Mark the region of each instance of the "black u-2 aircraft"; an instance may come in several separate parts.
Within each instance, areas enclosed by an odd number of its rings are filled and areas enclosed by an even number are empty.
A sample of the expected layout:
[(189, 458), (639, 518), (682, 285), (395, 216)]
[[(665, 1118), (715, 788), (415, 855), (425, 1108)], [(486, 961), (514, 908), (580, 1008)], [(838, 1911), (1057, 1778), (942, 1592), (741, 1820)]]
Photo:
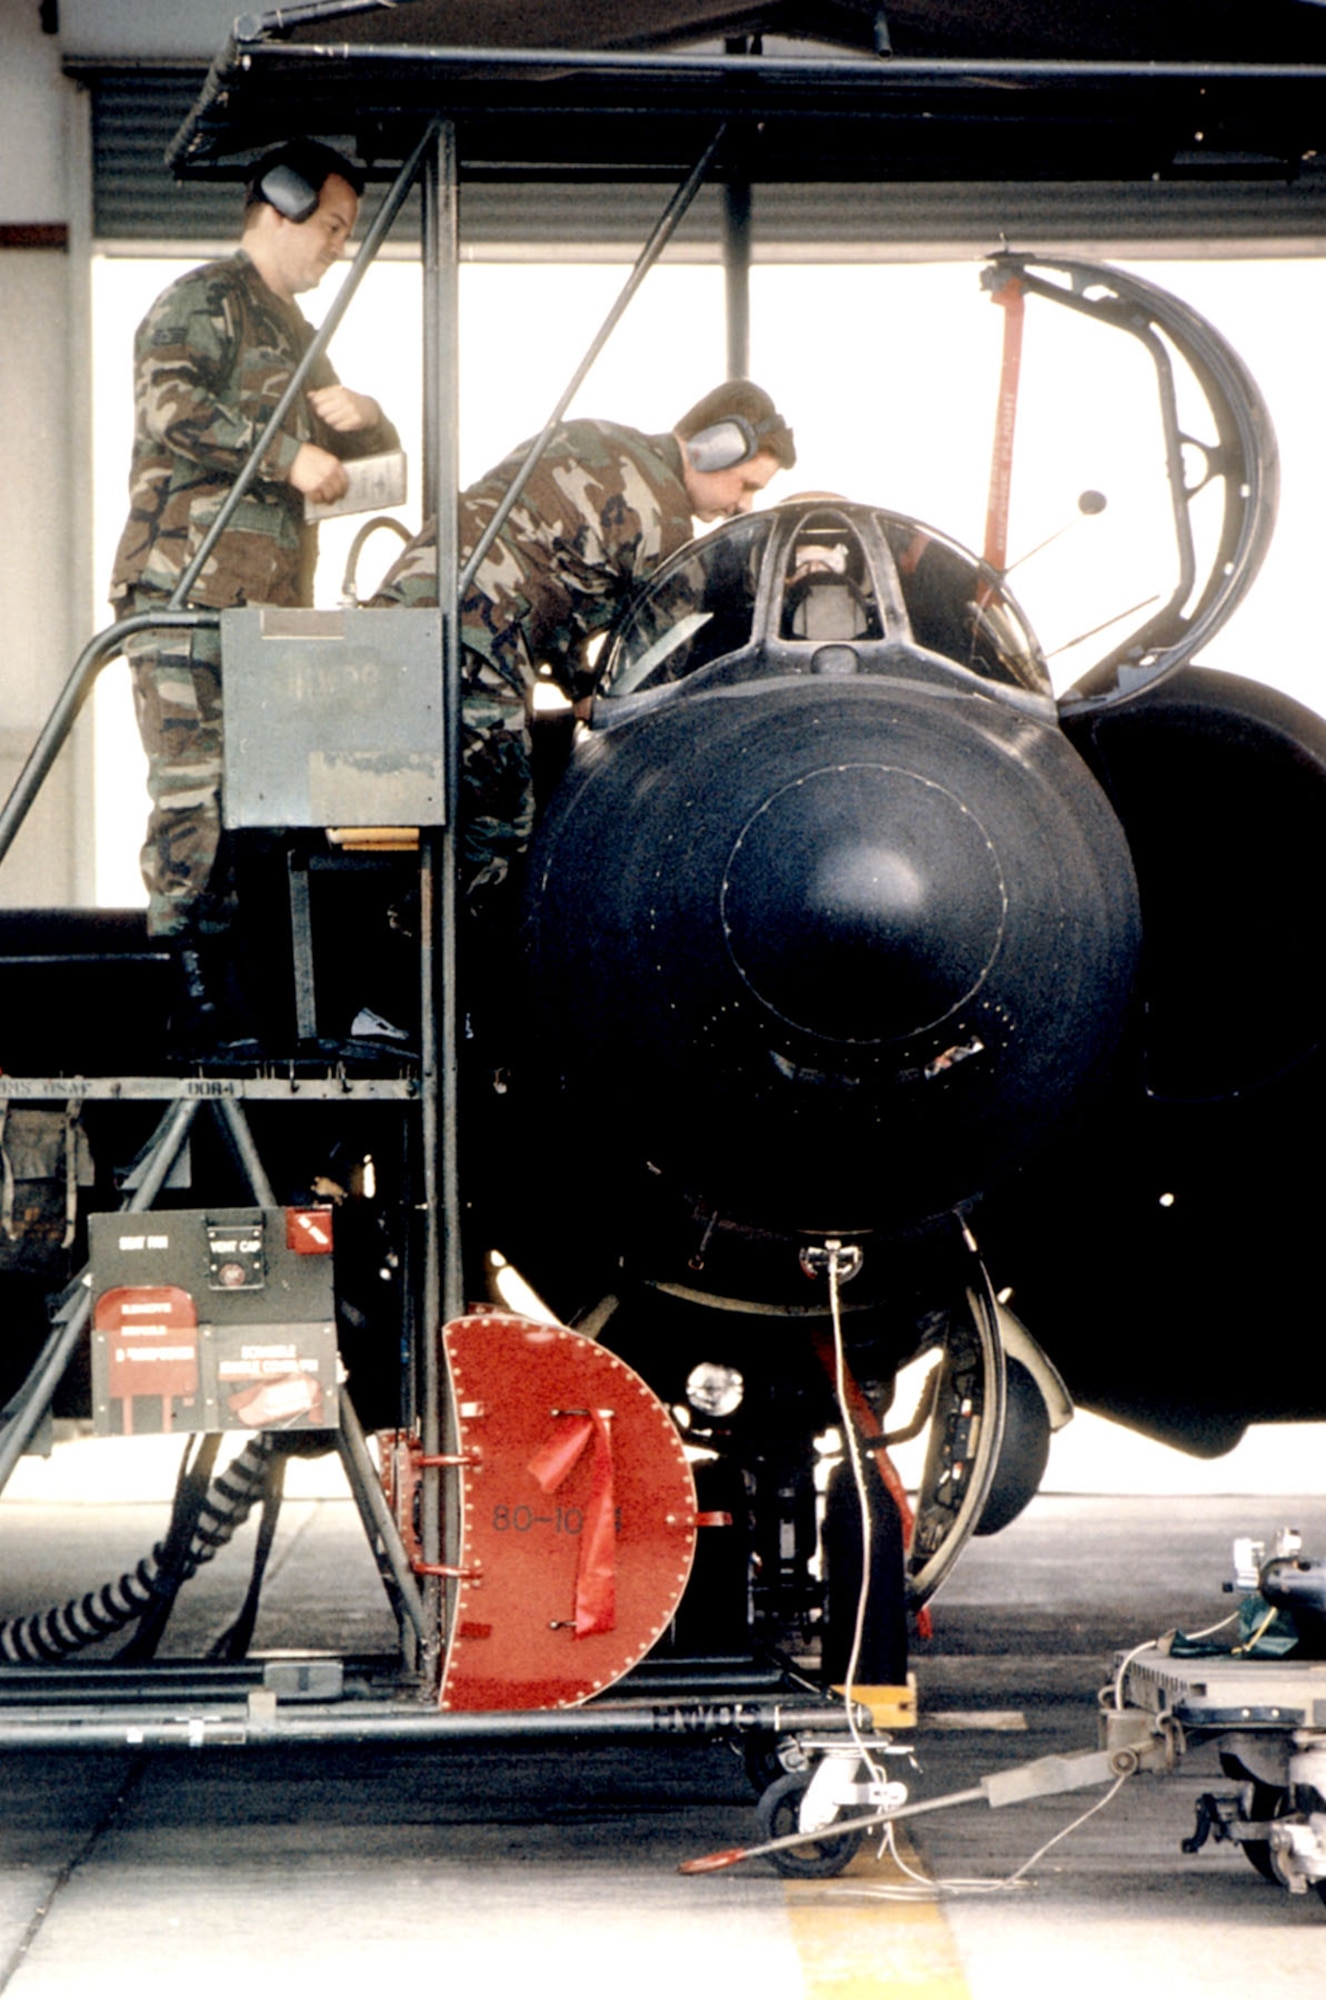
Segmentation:
[[(1001, 1526), (1034, 1489), (1064, 1394), (1198, 1454), (1229, 1449), (1249, 1421), (1319, 1415), (1326, 1405), (1316, 1320), (1312, 1137), (1322, 1089), (1322, 1013), (1305, 899), (1326, 839), (1326, 723), (1270, 688), (1191, 663), (1251, 583), (1271, 532), (1278, 486), (1275, 439), (1258, 389), (1215, 330), (1157, 288), (1103, 267), (1003, 257), (986, 276), (1140, 339), (1157, 365), (1175, 546), (1172, 594), (1110, 630), (1102, 659), (1056, 700), (1043, 656), (1000, 575), (922, 523), (818, 495), (723, 526), (661, 570), (614, 634), (593, 714), (540, 825), (527, 896), (531, 1045), (524, 1058), (559, 1158), (553, 1242), (504, 1245), (564, 1303), (602, 1252), (602, 1291), (636, 1290), (605, 1332), (684, 1411), (692, 1369), (691, 1432), (722, 1457), (769, 1456), (772, 1437), (805, 1462), (825, 1405), (824, 1273), (833, 1264), (847, 1368), (884, 1434), (912, 1413), (886, 1410), (899, 1363), (934, 1349), (929, 1457), (907, 1561), (914, 1596), (926, 1596), (972, 1525)], [(1208, 434), (1179, 429), (1174, 389), (1182, 373), (1201, 388)], [(746, 1399), (729, 1415), (703, 1412), (738, 1377)], [(758, 1552), (756, 1594), (779, 1567), (771, 1545)]]
[[(1269, 689), (1191, 663), (1254, 578), (1274, 522), (1276, 443), (1259, 392), (1219, 334), (1171, 296), (1106, 267), (1002, 256), (986, 278), (1139, 339), (1155, 363), (1176, 551), (1170, 600), (1111, 627), (1104, 658), (1061, 697), (1001, 570), (909, 516), (816, 494), (726, 524), (674, 557), (631, 605), (605, 648), (597, 702), (548, 798), (528, 871), (517, 992), (487, 1025), (480, 979), (462, 1123), (470, 1291), (494, 1261), (525, 1276), (559, 1320), (591, 1331), (638, 1371), (683, 1428), (704, 1506), (736, 1530), (705, 1542), (674, 1628), (691, 1645), (820, 1642), (829, 1678), (845, 1671), (856, 1615), (859, 1530), (851, 1469), (834, 1451), (850, 1403), (874, 1494), (875, 1571), (907, 1586), (877, 1591), (858, 1679), (896, 1683), (906, 1663), (903, 1603), (923, 1604), (972, 1532), (1001, 1527), (1029, 1498), (1072, 1398), (1198, 1453), (1228, 1449), (1248, 1422), (1326, 1412), (1316, 1321), (1311, 1140), (1321, 1096), (1320, 1010), (1304, 891), (1326, 838), (1326, 723)], [(81, 1257), (87, 1213), (122, 1200), (147, 1110), (83, 1098), (78, 1079), (160, 1069), (164, 972), (129, 914), (5, 917), (3, 1064), (11, 1076), (66, 1077), (76, 1112), (10, 1108), (5, 1139), (9, 1390), (46, 1337), (46, 1297)], [(411, 1394), (395, 1363), (413, 1184), (383, 1135), (381, 1103), (336, 1106), (334, 1091), (294, 1153), (273, 1141), (281, 1201), (337, 1192), (337, 1337), (366, 1426), (408, 1426)], [(411, 906), (372, 872), (339, 889), (371, 936), (382, 981)], [(931, 1437), (914, 1521), (883, 1500), (881, 1443), (928, 1421)], [(319, 966), (324, 1020), (364, 999), (359, 951)], [(253, 961), (284, 967), (263, 900), (271, 837), (253, 866)], [(890, 1408), (898, 1370), (926, 1354), (935, 1363), (918, 1412)], [(1209, 436), (1178, 428), (1176, 371), (1200, 390)], [(58, 1406), (85, 1415), (99, 1388), (76, 1360)], [(225, 1189), (225, 1166), (196, 1141), (195, 1179)], [(369, 995), (405, 1017), (409, 988)]]

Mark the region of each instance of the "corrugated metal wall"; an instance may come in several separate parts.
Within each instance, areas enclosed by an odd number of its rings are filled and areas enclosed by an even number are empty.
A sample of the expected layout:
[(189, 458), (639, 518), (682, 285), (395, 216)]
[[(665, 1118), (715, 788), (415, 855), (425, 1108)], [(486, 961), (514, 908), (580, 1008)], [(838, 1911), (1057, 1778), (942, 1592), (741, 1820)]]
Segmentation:
[[(1326, 172), (1311, 172), (1298, 183), (1176, 181), (1137, 186), (1111, 184), (958, 184), (759, 187), (752, 206), (755, 256), (788, 259), (917, 256), (945, 249), (987, 251), (1004, 239), (1014, 246), (1108, 254), (1149, 243), (1167, 253), (1326, 248)], [(93, 95), (94, 229), (102, 244), (218, 246), (235, 240), (240, 214), (234, 183), (176, 182), (163, 163), (164, 152), (201, 84), (201, 69), (111, 70), (86, 80)], [(551, 183), (510, 186), (470, 180), (461, 186), (462, 239), (470, 256), (582, 255), (606, 248), (633, 253), (657, 218), (663, 197), (657, 188)], [(678, 233), (680, 255), (716, 255), (719, 238), (719, 196), (708, 191), (700, 197)], [(407, 209), (394, 239), (411, 245), (417, 238), (417, 212)]]

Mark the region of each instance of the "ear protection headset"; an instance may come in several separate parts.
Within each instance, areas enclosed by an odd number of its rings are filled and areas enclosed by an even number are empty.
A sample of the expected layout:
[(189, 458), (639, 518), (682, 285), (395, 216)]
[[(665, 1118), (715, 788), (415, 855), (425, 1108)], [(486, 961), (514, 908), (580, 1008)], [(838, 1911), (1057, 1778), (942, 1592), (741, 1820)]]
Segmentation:
[(726, 417), (702, 429), (684, 442), (692, 469), (701, 473), (721, 472), (747, 462), (764, 449), (763, 434), (781, 427), (782, 419), (776, 414), (754, 425), (741, 416)]
[(294, 223), (305, 223), (318, 209), (320, 190), (293, 165), (283, 160), (272, 165), (263, 175), (258, 184), (258, 193), (277, 213)]

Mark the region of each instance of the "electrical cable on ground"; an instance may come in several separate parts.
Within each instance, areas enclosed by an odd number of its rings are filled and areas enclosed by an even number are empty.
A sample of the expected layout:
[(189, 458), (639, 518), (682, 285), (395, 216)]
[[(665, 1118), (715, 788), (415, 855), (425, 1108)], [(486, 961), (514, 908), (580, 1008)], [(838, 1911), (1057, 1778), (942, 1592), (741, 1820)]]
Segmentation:
[(939, 1902), (972, 1895), (1000, 1893), (1029, 1886), (1028, 1873), (1049, 1851), (1113, 1801), (1131, 1774), (1125, 1773), (1115, 1779), (1106, 1793), (1043, 1843), (1012, 1875), (997, 1877), (931, 1877), (920, 1874), (908, 1864), (898, 1849), (893, 1823), (886, 1823), (880, 1853), (888, 1852), (894, 1863), (909, 1880), (898, 1884), (826, 1883), (824, 1887), (832, 1899), (909, 1902)]
[(270, 1462), (281, 1447), (280, 1434), (263, 1432), (248, 1439), (240, 1453), (209, 1484), (179, 1567), (167, 1559), (167, 1542), (161, 1542), (131, 1570), (117, 1580), (46, 1611), (0, 1621), (0, 1663), (11, 1665), (47, 1665), (56, 1663), (142, 1619), (172, 1599), (177, 1590), (229, 1543), (262, 1495)]

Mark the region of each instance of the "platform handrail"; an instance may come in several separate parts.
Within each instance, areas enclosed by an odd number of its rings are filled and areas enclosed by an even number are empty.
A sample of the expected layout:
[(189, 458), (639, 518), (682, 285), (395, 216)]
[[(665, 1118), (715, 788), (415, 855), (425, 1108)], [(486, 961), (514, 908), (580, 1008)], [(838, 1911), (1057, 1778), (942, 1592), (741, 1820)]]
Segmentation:
[(0, 813), (0, 866), (3, 862), (103, 668), (122, 652), (123, 640), (143, 631), (160, 628), (191, 629), (220, 629), (220, 611), (204, 609), (158, 609), (119, 620), (95, 635), (84, 647)]

